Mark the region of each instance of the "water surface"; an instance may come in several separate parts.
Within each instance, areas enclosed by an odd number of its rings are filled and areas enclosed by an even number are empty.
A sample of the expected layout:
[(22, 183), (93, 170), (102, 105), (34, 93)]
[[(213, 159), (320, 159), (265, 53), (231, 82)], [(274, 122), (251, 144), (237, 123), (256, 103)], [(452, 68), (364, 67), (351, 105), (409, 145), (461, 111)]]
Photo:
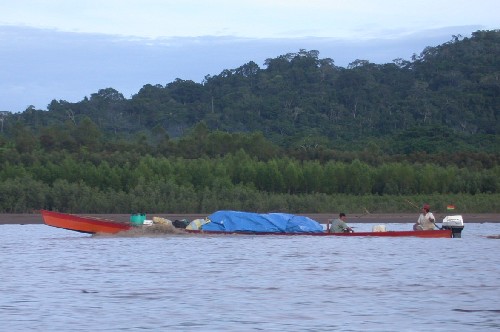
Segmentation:
[[(333, 331), (496, 331), (500, 329), (500, 240), (486, 237), (500, 234), (500, 223), (466, 224), (462, 239), (375, 238), (249, 236), (210, 236), (159, 234), (148, 236), (92, 236), (42, 225), (2, 225), (0, 245), (0, 323), (4, 331), (134, 331), (141, 330), (204, 331)], [(371, 231), (372, 224), (352, 224), (359, 231)], [(387, 224), (388, 229), (409, 229), (410, 224)]]

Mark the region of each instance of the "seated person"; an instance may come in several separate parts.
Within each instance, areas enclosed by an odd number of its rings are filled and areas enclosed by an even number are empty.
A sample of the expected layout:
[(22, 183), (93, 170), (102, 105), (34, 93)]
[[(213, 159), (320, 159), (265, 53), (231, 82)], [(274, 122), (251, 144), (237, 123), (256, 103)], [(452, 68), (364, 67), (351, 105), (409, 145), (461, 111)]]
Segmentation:
[(354, 231), (345, 223), (346, 217), (345, 213), (340, 213), (338, 218), (332, 221), (332, 223), (329, 228), (329, 232), (332, 233), (353, 233)]
[(416, 224), (414, 224), (413, 229), (416, 230), (433, 230), (435, 226), (435, 220), (434, 216), (430, 211), (430, 206), (426, 203), (422, 208), (422, 212), (419, 217)]

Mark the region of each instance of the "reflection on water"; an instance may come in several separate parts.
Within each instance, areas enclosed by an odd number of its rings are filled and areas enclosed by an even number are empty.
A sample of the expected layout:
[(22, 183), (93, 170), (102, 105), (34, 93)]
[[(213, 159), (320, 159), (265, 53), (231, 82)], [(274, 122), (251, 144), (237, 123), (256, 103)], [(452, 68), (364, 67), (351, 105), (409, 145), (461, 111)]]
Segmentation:
[[(184, 235), (155, 232), (151, 234), (136, 233), (114, 236), (92, 236), (41, 225), (1, 225), (0, 320), (3, 330), (68, 331), (162, 330), (183, 331), (247, 331), (251, 330), (322, 331), (342, 330), (357, 331), (494, 331), (500, 328), (500, 276), (499, 240), (487, 237), (500, 235), (500, 224), (467, 224), (461, 239), (294, 237), (241, 235), (237, 236)], [(354, 224), (357, 231), (370, 231), (373, 224)], [(406, 229), (409, 224), (388, 224), (390, 230)]]

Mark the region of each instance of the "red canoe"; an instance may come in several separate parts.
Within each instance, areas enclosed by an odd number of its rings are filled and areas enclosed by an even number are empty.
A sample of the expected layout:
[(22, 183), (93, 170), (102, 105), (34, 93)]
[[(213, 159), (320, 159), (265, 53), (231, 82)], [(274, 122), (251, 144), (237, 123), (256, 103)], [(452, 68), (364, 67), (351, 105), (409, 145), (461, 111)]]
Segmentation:
[[(129, 230), (135, 227), (132, 223), (115, 221), (87, 216), (81, 216), (70, 214), (41, 210), (41, 213), (45, 224), (50, 226), (89, 234), (102, 233), (114, 234), (120, 232)], [(336, 233), (294, 233), (240, 232), (236, 233), (230, 232), (216, 232), (193, 230), (184, 230), (189, 233), (200, 234), (237, 234), (260, 235), (276, 235), (295, 236), (299, 235), (318, 236), (365, 237), (408, 237), (431, 238), (450, 238), (454, 237), (451, 229), (442, 229), (438, 230), (416, 231), (397, 231), (375, 232)]]

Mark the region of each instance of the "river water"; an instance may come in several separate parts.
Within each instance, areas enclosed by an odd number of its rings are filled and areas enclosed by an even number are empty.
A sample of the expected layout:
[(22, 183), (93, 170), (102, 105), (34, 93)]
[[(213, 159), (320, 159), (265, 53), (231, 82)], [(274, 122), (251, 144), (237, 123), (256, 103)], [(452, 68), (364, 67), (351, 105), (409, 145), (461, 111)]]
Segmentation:
[[(250, 236), (211, 236), (160, 234), (141, 236), (92, 236), (42, 225), (0, 225), (0, 326), (3, 331), (314, 331), (498, 331), (500, 327), (500, 240), (487, 237), (500, 234), (500, 223), (466, 224), (462, 239), (374, 238)], [(351, 224), (358, 231), (371, 231), (372, 224)], [(409, 229), (411, 224), (387, 224), (390, 230)]]

